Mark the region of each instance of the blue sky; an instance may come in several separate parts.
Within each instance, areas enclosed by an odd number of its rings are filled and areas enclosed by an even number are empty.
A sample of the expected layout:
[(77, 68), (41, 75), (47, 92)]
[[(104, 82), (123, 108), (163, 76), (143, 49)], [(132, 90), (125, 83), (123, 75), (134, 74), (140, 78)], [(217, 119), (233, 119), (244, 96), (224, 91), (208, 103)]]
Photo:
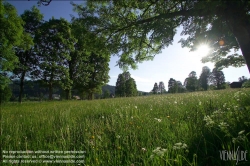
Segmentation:
[[(159, 83), (160, 81), (164, 82), (166, 89), (167, 89), (169, 79), (173, 78), (183, 83), (185, 79), (191, 71), (196, 71), (198, 78), (200, 74), (203, 66), (208, 66), (212, 71), (213, 67), (213, 63), (207, 63), (203, 64), (200, 60), (202, 55), (195, 52), (189, 52), (189, 49), (185, 48), (182, 48), (180, 43), (177, 42), (182, 38), (185, 38), (185, 36), (180, 36), (181, 31), (181, 27), (177, 29), (177, 34), (174, 38), (173, 44), (163, 50), (161, 54), (156, 55), (153, 61), (146, 61), (138, 65), (138, 69), (129, 71), (135, 80), (137, 85), (137, 89), (143, 91), (148, 92), (152, 90), (155, 82)], [(40, 11), (44, 14), (44, 19), (49, 20), (53, 15), (56, 19), (61, 17), (67, 19), (69, 22), (71, 19), (70, 14), (77, 16), (77, 13), (74, 13), (70, 4), (70, 1), (59, 1), (53, 0), (49, 6), (42, 6), (38, 7)], [(239, 76), (245, 76), (250, 79), (250, 76), (246, 65), (245, 67), (238, 68), (230, 67), (223, 70), (227, 82), (238, 81)], [(18, 14), (22, 14), (25, 10), (29, 10), (33, 5), (37, 5), (37, 0), (27, 1), (29, 0), (6, 0), (17, 8)], [(109, 64), (110, 70), (109, 74), (110, 78), (109, 85), (115, 85), (118, 75), (123, 71), (115, 64), (119, 57), (112, 56)], [(81, 3), (78, 0), (77, 3)]]

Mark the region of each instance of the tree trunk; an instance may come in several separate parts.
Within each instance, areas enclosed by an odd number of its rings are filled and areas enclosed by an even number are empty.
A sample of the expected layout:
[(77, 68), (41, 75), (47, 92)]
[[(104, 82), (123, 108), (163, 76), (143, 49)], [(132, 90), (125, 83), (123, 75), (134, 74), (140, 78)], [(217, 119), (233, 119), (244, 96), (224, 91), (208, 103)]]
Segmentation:
[(239, 24), (237, 25), (233, 24), (232, 27), (233, 34), (234, 34), (237, 40), (240, 47), (245, 60), (250, 74), (250, 34), (246, 26), (240, 25)]
[(0, 87), (0, 139), (1, 137), (0, 142), (0, 163), (4, 162), (3, 161), (3, 157), (2, 159), (3, 154), (2, 153), (3, 149), (2, 146), (3, 148), (2, 144), (3, 146), (3, 141), (1, 140), (5, 140), (1, 138), (3, 138), (2, 135), (2, 122), (1, 124), (2, 120), (2, 108), (1, 107), (2, 101), (1, 97), (2, 99), (2, 87)]
[(66, 89), (65, 91), (66, 93), (66, 100), (70, 100), (71, 98), (71, 90), (70, 89)]
[(93, 93), (91, 91), (88, 95), (88, 100), (93, 100)]
[(18, 98), (19, 103), (22, 103), (22, 99), (24, 87), (24, 80), (26, 72), (24, 70), (21, 75), (20, 82), (20, 87), (19, 96), (19, 100)]
[(53, 90), (52, 83), (49, 83), (49, 100), (50, 100), (54, 99), (52, 97)]
[(238, 6), (234, 4), (236, 3), (229, 1), (227, 1), (227, 9), (225, 12), (225, 17), (228, 25), (235, 37), (239, 45), (247, 65), (249, 71), (250, 73), (250, 22), (248, 17), (244, 9), (244, 5)]

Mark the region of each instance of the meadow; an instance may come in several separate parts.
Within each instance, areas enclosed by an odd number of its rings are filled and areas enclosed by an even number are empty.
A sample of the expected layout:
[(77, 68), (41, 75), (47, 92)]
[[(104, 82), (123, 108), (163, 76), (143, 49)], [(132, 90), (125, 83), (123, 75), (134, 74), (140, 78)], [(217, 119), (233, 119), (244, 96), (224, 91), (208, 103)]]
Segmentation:
[[(1, 120), (2, 129), (1, 138), (1, 145), (2, 151), (23, 151), (27, 152), (32, 151), (84, 151), (84, 163), (50, 164), (46, 163), (26, 164), (18, 164), (22, 165), (82, 165), (95, 166), (99, 165), (108, 166), (158, 166), (162, 165), (175, 166), (180, 166), (184, 165), (191, 166), (215, 166), (225, 165), (229, 166), (238, 165), (250, 165), (250, 133), (250, 89), (229, 89), (225, 90), (200, 92), (178, 94), (156, 95), (139, 97), (121, 98), (87, 101), (63, 101), (43, 102), (7, 103), (1, 106), (2, 117)], [(223, 150), (232, 151), (245, 151), (245, 159), (240, 161), (235, 160), (229, 160), (224, 161), (221, 157)], [(11, 163), (6, 163), (2, 165), (14, 165)]]

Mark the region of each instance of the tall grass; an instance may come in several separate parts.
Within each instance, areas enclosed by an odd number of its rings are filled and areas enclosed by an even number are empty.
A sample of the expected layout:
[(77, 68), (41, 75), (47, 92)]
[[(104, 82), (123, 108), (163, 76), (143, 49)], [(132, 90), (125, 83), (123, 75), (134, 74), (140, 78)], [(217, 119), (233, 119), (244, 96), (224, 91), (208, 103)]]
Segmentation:
[[(6, 151), (15, 151), (19, 150), (26, 151), (30, 150), (35, 151), (41, 150), (46, 151), (86, 151), (84, 160), (86, 165), (134, 166), (171, 165), (176, 166), (187, 165), (191, 166), (202, 165), (236, 165), (236, 161), (231, 160), (225, 161), (221, 160), (219, 150), (234, 150), (238, 147), (242, 150), (250, 150), (250, 89), (245, 90), (231, 90), (200, 92), (180, 94), (108, 99), (104, 100), (84, 101), (43, 102), (37, 103), (28, 102), (23, 104), (11, 103), (2, 106), (2, 117), (1, 121), (2, 125), (2, 149)], [(250, 155), (247, 152), (247, 158), (249, 161), (240, 161), (237, 165), (250, 165)], [(61, 165), (76, 165), (74, 164), (58, 164)], [(46, 164), (49, 165), (59, 165), (57, 164)]]

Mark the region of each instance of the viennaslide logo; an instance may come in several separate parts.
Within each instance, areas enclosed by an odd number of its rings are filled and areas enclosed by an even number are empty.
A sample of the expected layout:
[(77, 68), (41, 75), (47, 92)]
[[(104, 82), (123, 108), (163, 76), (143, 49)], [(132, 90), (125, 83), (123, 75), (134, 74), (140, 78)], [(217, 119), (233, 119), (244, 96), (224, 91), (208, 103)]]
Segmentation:
[(248, 161), (246, 155), (247, 157), (247, 152), (248, 154), (247, 150), (243, 151), (239, 149), (239, 148), (238, 146), (236, 151), (224, 150), (219, 151), (220, 153), (220, 159), (224, 161), (233, 160), (237, 161), (236, 162), (236, 166), (238, 163), (238, 162), (243, 161)]

